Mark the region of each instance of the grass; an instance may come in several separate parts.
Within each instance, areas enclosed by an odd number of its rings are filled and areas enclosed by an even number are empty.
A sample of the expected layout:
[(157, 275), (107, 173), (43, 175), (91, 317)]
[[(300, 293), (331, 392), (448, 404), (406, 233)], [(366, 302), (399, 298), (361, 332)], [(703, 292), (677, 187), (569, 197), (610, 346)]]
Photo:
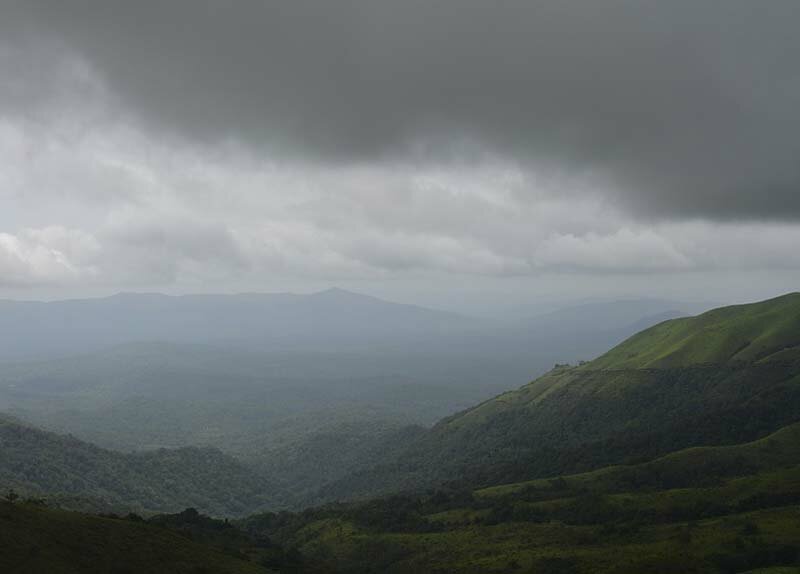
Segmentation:
[(0, 572), (11, 574), (71, 574), (104, 572), (124, 574), (128, 573), (169, 574), (265, 574), (269, 571), (255, 564), (196, 543), (173, 531), (148, 524), (129, 520), (106, 518), (19, 503), (0, 502)]
[[(466, 525), (441, 532), (425, 533), (380, 533), (366, 532), (308, 540), (300, 549), (307, 554), (332, 557), (342, 572), (446, 572), (456, 574), (474, 574), (492, 572), (634, 573), (651, 572), (727, 572), (724, 560), (740, 560), (745, 569), (766, 549), (766, 560), (780, 560), (779, 552), (797, 546), (800, 541), (799, 506), (790, 506), (691, 521), (660, 524), (621, 524), (612, 528), (602, 525), (573, 525), (556, 522), (534, 523), (515, 521), (493, 525)], [(750, 528), (758, 535), (745, 535)]]
[[(591, 472), (561, 477), (565, 488), (606, 492), (624, 491), (634, 484), (652, 487), (668, 482), (683, 484), (696, 484), (702, 480), (708, 481), (736, 474), (790, 466), (800, 461), (800, 422), (788, 426), (762, 439), (739, 445), (708, 447), (697, 447), (675, 452), (650, 462), (634, 465), (608, 467)], [(540, 479), (491, 487), (475, 491), (478, 497), (499, 497), (513, 495), (523, 492), (551, 492), (553, 488), (553, 479)]]
[(640, 332), (600, 357), (578, 367), (558, 366), (550, 372), (517, 390), (508, 392), (444, 420), (438, 427), (451, 431), (485, 423), (498, 414), (522, 406), (532, 410), (548, 399), (572, 388), (577, 384), (608, 399), (620, 396), (651, 379), (650, 369), (676, 369), (709, 365), (765, 363), (771, 361), (796, 362), (800, 357), (800, 293), (792, 293), (777, 298), (757, 303), (718, 308), (694, 317), (669, 320)]
[[(493, 487), (448, 497), (435, 494), (406, 499), (389, 499), (320, 509), (282, 520), (283, 526), (265, 533), (299, 549), (303, 555), (329, 564), (342, 573), (437, 573), (460, 574), (497, 573), (695, 573), (762, 572), (777, 574), (796, 572), (800, 555), (800, 422), (758, 441), (735, 446), (692, 448), (644, 464), (612, 467), (588, 473)], [(408, 521), (408, 508), (417, 519)]]
[(702, 364), (718, 364), (734, 362), (754, 362), (774, 354), (800, 345), (800, 293), (793, 293), (754, 304), (732, 306), (715, 309), (694, 317), (670, 320), (650, 328), (632, 337), (596, 360), (584, 366), (585, 369), (626, 369), (671, 368)]

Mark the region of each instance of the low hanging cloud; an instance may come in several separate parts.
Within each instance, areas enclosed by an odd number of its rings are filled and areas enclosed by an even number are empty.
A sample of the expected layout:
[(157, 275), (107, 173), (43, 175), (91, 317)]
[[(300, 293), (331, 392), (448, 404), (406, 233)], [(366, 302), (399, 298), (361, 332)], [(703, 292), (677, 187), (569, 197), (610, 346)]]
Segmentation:
[(244, 0), (231, 5), (200, 1), (9, 0), (0, 11), (0, 286), (80, 285), (128, 288), (261, 286), (278, 277), (323, 282), (442, 277), (538, 277), (544, 274), (632, 275), (800, 269), (800, 161), (800, 67), (796, 66), (798, 2), (775, 0), (768, 8), (741, 0), (721, 2), (582, 1), (485, 3), (478, 0), (294, 2)]
[[(38, 47), (30, 53), (17, 50), (13, 69), (32, 70), (21, 82), (33, 85), (4, 91), (19, 94), (53, 92), (52, 75), (37, 74), (49, 48), (52, 58), (72, 54), (72, 77), (85, 78), (90, 69), (118, 107), (150, 131), (199, 143), (240, 140), (260, 153), (325, 162), (346, 163), (414, 157), (440, 161), (479, 157), (486, 149), (514, 159), (525, 169), (564, 179), (566, 188), (585, 178), (631, 213), (654, 218), (795, 219), (800, 216), (800, 114), (800, 70), (798, 66), (800, 5), (795, 0), (774, 0), (765, 5), (743, 0), (611, 1), (561, 0), (554, 2), (456, 0), (428, 1), (350, 0), (343, 2), (245, 0), (231, 5), (205, 1), (28, 0), (6, 2), (1, 15), (14, 39)], [(25, 106), (24, 99), (9, 97), (9, 105)]]
[[(101, 139), (65, 133), (66, 141), (83, 142), (74, 146), (48, 144), (52, 128), (13, 123), (6, 125), (4, 150), (17, 160), (3, 172), (10, 183), (0, 220), (28, 224), (0, 235), (0, 276), (6, 286), (80, 284), (121, 288), (253, 284), (278, 276), (331, 281), (342, 279), (386, 279), (444, 274), (453, 276), (532, 277), (542, 273), (642, 274), (735, 269), (799, 269), (800, 228), (792, 223), (684, 221), (643, 224), (593, 195), (559, 195), (503, 158), (474, 165), (407, 168), (406, 164), (334, 166), (261, 160), (237, 149), (181, 150), (155, 143), (132, 130), (108, 130)], [(47, 179), (36, 173), (41, 165), (47, 165)]]
[(60, 227), (49, 227), (40, 229), (27, 229), (16, 235), (0, 232), (0, 287), (20, 287), (92, 281), (98, 275), (98, 270), (92, 263), (100, 248), (95, 239), (84, 231), (67, 229)]
[(247, 263), (230, 231), (222, 224), (199, 219), (187, 214), (181, 216), (156, 214), (146, 211), (138, 213), (124, 212), (112, 214), (101, 229), (99, 237), (106, 249), (101, 264), (108, 279), (130, 285), (170, 284), (182, 279), (194, 279), (199, 281), (246, 271)]
[(651, 230), (643, 230), (636, 232), (628, 228), (623, 228), (610, 235), (601, 235), (591, 232), (581, 236), (571, 234), (550, 236), (538, 246), (535, 252), (534, 261), (539, 266), (553, 266), (566, 269), (581, 270), (651, 271), (666, 271), (679, 270), (693, 267), (695, 263), (688, 257), (676, 249), (669, 239)]

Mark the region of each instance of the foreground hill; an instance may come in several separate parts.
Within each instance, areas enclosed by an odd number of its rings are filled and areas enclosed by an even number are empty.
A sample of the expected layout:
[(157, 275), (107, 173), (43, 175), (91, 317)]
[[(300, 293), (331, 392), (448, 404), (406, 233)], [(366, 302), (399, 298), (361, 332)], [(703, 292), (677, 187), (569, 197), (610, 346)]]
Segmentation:
[(189, 506), (216, 515), (242, 515), (263, 506), (272, 492), (271, 485), (233, 459), (214, 449), (202, 448), (161, 449), (142, 453), (126, 454), (106, 450), (70, 437), (42, 431), (8, 418), (0, 418), (0, 488), (13, 488), (25, 494), (64, 497), (90, 497), (107, 506), (115, 506), (146, 512), (180, 510)]
[(46, 508), (33, 501), (13, 504), (0, 500), (0, 571), (17, 574), (105, 572), (134, 573), (254, 573), (258, 572), (364, 574), (442, 573), (459, 574), (534, 572), (549, 574), (732, 573), (797, 574), (800, 566), (800, 425), (796, 423), (758, 441), (740, 445), (687, 449), (647, 463), (606, 468), (593, 472), (475, 490), (440, 490), (417, 496), (396, 496), (359, 503), (331, 505), (298, 513), (259, 514), (235, 523), (207, 518), (191, 508), (174, 515), (159, 515), (145, 521), (138, 517), (92, 516)]
[(360, 503), (333, 505), (293, 515), (264, 514), (247, 519), (244, 524), (249, 530), (298, 548), (303, 557), (328, 563), (340, 573), (401, 573), (435, 572), (452, 574), (505, 573), (599, 574), (767, 572), (777, 574), (797, 574), (800, 566), (800, 424), (792, 425), (760, 440), (742, 445), (688, 449), (644, 464), (612, 467), (588, 473), (500, 486), (474, 491), (446, 490), (418, 496), (397, 496)]
[(147, 574), (266, 574), (273, 571), (228, 552), (200, 544), (177, 532), (138, 521), (125, 520), (86, 515), (19, 503), (0, 502), (0, 571), (9, 574), (80, 574), (84, 573)]
[(645, 460), (694, 445), (730, 444), (755, 439), (800, 419), (800, 294), (791, 294), (765, 302), (716, 309), (692, 318), (669, 320), (639, 333), (596, 360), (574, 367), (563, 365), (518, 390), (506, 393), (444, 420), (416, 440), (387, 451), (383, 461), (371, 469), (354, 474), (327, 489), (328, 497), (346, 497), (426, 487), (454, 480), (479, 485), (583, 471), (625, 461)]

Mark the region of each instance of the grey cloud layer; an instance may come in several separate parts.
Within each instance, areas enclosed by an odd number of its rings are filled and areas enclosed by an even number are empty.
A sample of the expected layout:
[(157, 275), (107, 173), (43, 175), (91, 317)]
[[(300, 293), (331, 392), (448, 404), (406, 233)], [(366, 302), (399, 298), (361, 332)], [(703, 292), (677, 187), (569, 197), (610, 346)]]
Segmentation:
[(322, 282), (447, 278), (444, 283), (472, 283), (478, 277), (535, 278), (547, 273), (608, 275), (657, 273), (660, 278), (683, 272), (722, 272), (745, 270), (768, 277), (779, 269), (800, 270), (800, 226), (788, 223), (663, 222), (645, 226), (593, 196), (561, 197), (500, 157), (471, 166), (434, 166), (412, 169), (407, 164), (315, 165), (265, 161), (236, 148), (207, 150), (177, 149), (126, 127), (84, 131), (82, 122), (52, 125), (0, 119), (0, 290), (36, 286), (78, 286), (145, 289), (172, 286), (190, 291), (211, 286), (232, 289), (269, 284), (282, 278)]
[[(67, 46), (87, 62), (129, 112), (149, 130), (209, 144), (230, 137), (272, 154), (332, 164), (436, 157), (441, 163), (484, 148), (520, 163), (522, 169), (562, 179), (568, 189), (587, 182), (629, 212), (655, 218), (796, 219), (800, 216), (800, 73), (799, 3), (794, 0), (637, 1), (424, 0), (263, 1), (243, 0), (233, 3), (205, 1), (13, 0), (0, 9), (0, 17), (14, 33), (14, 45)], [(36, 73), (44, 56), (24, 50), (16, 54), (34, 70), (22, 84), (48, 83)], [(25, 102), (20, 86), (0, 99), (10, 108)]]

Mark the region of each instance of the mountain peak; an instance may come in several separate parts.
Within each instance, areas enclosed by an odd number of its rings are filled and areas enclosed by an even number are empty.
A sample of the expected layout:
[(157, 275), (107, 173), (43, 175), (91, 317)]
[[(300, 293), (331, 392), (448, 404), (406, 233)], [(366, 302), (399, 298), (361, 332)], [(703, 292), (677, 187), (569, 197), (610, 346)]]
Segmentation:
[(372, 296), (359, 293), (336, 287), (332, 287), (327, 289), (310, 294), (308, 297), (314, 300), (324, 301), (345, 302), (378, 303), (378, 302), (389, 305), (394, 305), (394, 304)]
[(353, 296), (366, 297), (366, 296), (334, 286), (311, 294), (312, 296), (319, 297), (328, 297), (349, 296)]

